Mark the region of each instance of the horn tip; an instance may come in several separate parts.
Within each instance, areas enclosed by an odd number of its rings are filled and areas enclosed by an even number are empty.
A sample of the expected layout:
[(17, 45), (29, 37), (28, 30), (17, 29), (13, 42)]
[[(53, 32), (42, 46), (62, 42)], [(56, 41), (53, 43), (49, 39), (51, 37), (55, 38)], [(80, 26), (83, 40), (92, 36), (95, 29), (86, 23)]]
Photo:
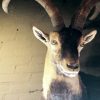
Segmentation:
[(8, 8), (3, 6), (2, 7), (3, 11), (7, 14), (8, 14)]
[(7, 0), (3, 0), (2, 5), (3, 12), (4, 11), (7, 15), (8, 11), (8, 5), (9, 3), (5, 1)]
[(8, 9), (4, 8), (2, 8), (5, 13), (8, 14)]

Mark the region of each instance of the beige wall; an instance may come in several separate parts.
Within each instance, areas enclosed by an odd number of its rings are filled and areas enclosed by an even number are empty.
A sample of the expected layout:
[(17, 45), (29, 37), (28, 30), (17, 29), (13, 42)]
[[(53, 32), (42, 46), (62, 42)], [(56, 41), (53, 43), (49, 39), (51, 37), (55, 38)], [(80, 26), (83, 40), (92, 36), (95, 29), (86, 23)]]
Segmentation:
[[(39, 27), (44, 27), (44, 25), (43, 24), (39, 26), (39, 23), (41, 23), (41, 18), (39, 18), (39, 17), (41, 13), (37, 13), (39, 12), (35, 5), (35, 3), (33, 7), (31, 3), (27, 1), (22, 4), (20, 2), (20, 0), (19, 1), (19, 2), (15, 5), (16, 0), (13, 4), (13, 1), (9, 7), (10, 12), (7, 16), (0, 8), (0, 100), (39, 100), (41, 94), (42, 93), (36, 90), (42, 90), (42, 78), (43, 68), (44, 58), (46, 50), (46, 47), (40, 42), (35, 38), (32, 32), (32, 25), (36, 25)], [(40, 17), (45, 17), (43, 16), (42, 16)]]

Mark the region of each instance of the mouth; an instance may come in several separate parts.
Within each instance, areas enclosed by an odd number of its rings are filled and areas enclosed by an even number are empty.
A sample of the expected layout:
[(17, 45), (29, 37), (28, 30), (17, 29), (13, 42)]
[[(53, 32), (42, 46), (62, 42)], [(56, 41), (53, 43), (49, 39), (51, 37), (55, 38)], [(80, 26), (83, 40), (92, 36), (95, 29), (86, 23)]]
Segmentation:
[(77, 68), (78, 70), (76, 71), (71, 71), (67, 70), (67, 71), (64, 69), (62, 65), (57, 64), (57, 67), (60, 72), (61, 73), (66, 76), (69, 77), (74, 77), (78, 75), (79, 72), (78, 66)]

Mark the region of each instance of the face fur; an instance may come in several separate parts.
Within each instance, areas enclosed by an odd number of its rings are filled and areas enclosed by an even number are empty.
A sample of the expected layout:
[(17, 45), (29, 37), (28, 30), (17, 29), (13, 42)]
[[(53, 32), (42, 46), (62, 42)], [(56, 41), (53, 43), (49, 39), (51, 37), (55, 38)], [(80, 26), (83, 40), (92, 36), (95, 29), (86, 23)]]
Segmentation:
[[(60, 72), (65, 74), (66, 76), (69, 75), (74, 76), (78, 73), (80, 69), (79, 64), (79, 57), (80, 53), (84, 46), (86, 44), (92, 41), (96, 34), (97, 33), (96, 30), (94, 30), (89, 33), (85, 36), (84, 36), (79, 32), (76, 30), (71, 30), (67, 28), (66, 27), (63, 31), (57, 32), (51, 32), (49, 35), (41, 31), (35, 27), (33, 27), (33, 30), (34, 34), (36, 37), (38, 39), (45, 44), (51, 53), (50, 53), (52, 57), (52, 63), (55, 63), (56, 65), (56, 66)], [(75, 34), (72, 33), (74, 32)]]

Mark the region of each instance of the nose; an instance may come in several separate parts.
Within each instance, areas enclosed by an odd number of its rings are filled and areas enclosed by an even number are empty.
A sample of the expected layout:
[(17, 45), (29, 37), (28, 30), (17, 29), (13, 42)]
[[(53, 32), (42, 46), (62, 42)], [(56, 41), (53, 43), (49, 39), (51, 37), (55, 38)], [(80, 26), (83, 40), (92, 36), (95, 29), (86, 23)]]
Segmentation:
[(68, 67), (72, 69), (76, 69), (80, 66), (79, 65), (78, 63), (71, 63), (67, 64)]

